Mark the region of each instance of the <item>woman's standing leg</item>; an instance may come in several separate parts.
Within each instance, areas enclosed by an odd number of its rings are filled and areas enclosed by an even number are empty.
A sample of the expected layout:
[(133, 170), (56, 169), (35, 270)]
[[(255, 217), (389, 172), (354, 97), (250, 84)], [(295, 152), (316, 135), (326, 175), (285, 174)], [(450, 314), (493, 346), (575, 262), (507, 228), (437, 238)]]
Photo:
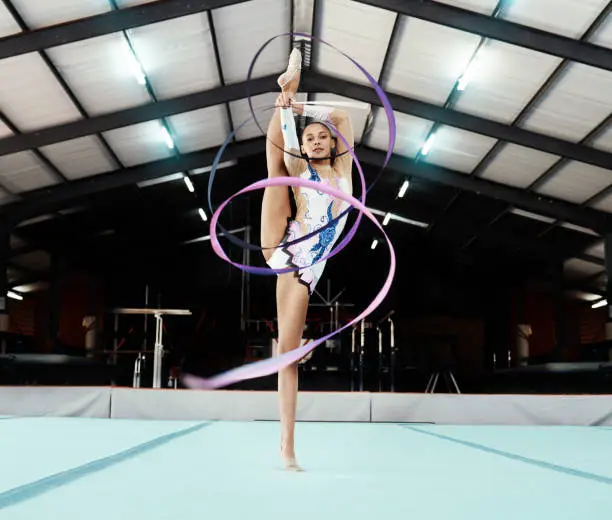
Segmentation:
[[(307, 314), (309, 299), (308, 288), (299, 282), (293, 272), (279, 275), (277, 283), (278, 341), (278, 350), (280, 354), (293, 350), (300, 345)], [(298, 471), (302, 469), (297, 464), (295, 453), (295, 423), (298, 389), (298, 363), (295, 363), (279, 371), (278, 378), (278, 391), (281, 428), (281, 456), (287, 469)]]
[[(298, 282), (294, 272), (280, 274), (277, 279), (278, 352), (282, 353), (295, 349), (300, 345), (308, 307), (309, 295), (306, 287)], [(300, 470), (295, 458), (294, 437), (298, 382), (297, 363), (279, 371), (278, 377), (278, 394), (281, 429), (281, 456), (287, 469)], [(264, 192), (262, 211), (261, 243), (263, 248), (277, 246), (284, 236), (287, 224), (287, 218), (291, 216), (288, 187), (267, 187)], [(266, 151), (269, 177), (288, 175), (283, 149), (286, 149), (281, 126), (281, 108), (277, 106), (268, 128)], [(291, 55), (286, 73), (279, 78), (279, 84), (282, 92), (290, 96), (296, 92), (299, 84), (301, 63), (301, 54), (295, 49)], [(274, 252), (274, 249), (263, 250), (264, 258), (268, 261)]]

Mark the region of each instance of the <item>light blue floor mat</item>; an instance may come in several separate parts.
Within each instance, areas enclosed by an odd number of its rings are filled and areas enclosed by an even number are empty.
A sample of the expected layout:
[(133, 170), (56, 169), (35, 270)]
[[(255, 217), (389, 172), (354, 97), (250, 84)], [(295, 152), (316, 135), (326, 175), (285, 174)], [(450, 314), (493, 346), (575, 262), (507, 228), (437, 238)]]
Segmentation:
[(0, 421), (0, 461), (0, 519), (18, 520), (48, 518), (100, 520), (109, 518), (202, 520), (207, 518), (251, 520), (280, 518), (292, 520), (409, 518), (482, 520), (610, 518), (612, 508), (612, 430), (606, 428), (401, 425), (394, 424), (298, 423), (296, 434), (297, 455), (305, 473), (284, 473), (279, 462), (279, 425), (275, 422), (189, 422), (43, 418)]

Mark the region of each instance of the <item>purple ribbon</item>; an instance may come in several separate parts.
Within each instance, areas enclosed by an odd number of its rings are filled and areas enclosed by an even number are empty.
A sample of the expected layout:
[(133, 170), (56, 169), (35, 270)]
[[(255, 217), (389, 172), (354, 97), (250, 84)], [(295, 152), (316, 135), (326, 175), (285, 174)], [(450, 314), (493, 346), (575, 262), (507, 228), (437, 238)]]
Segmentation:
[[(365, 205), (365, 193), (373, 186), (380, 176), (366, 190), (363, 170), (356, 155), (343, 135), (330, 125), (353, 158), (360, 177), (362, 189), (361, 201), (329, 185), (299, 178), (281, 177), (262, 180), (254, 183), (241, 190), (226, 200), (213, 212), (210, 225), (211, 244), (217, 255), (239, 269), (256, 274), (277, 274), (295, 271), (309, 266), (291, 267), (280, 269), (254, 267), (234, 262), (229, 259), (220, 245), (216, 231), (220, 214), (232, 199), (243, 194), (270, 186), (299, 186), (324, 192), (348, 203), (359, 212), (356, 222), (340, 243), (328, 254), (314, 263), (326, 261), (343, 249), (354, 236), (363, 214), (381, 230), (389, 248), (390, 258), (390, 267), (385, 283), (373, 300), (362, 312), (347, 324), (321, 338), (276, 357), (244, 365), (209, 378), (204, 378), (189, 374), (184, 374), (181, 379), (187, 388), (200, 389), (218, 389), (245, 380), (261, 377), (275, 373), (287, 366), (298, 361), (322, 343), (363, 319), (374, 311), (388, 294), (395, 273), (396, 261), (394, 249), (382, 226)], [(255, 62), (265, 47), (275, 39), (282, 36), (299, 36), (315, 39), (339, 52), (353, 63), (363, 72), (375, 89), (384, 107), (389, 124), (389, 146), (381, 171), (386, 167), (394, 148), (396, 135), (396, 126), (392, 108), (388, 99), (381, 87), (365, 69), (349, 56), (332, 45), (320, 39), (304, 33), (284, 33), (270, 39), (259, 49), (249, 67), (247, 84), (250, 79)], [(208, 202), (212, 212), (211, 194), (214, 177), (224, 151), (235, 134), (249, 120), (245, 120), (235, 131), (231, 133), (220, 148), (213, 162), (208, 187)], [(299, 242), (319, 233), (344, 216), (351, 209), (349, 208), (325, 226), (310, 234), (278, 247), (285, 247)], [(253, 249), (261, 249), (238, 239), (219, 226), (232, 242)], [(259, 124), (255, 116), (250, 93), (248, 99), (253, 119), (262, 132), (266, 133)]]
[(358, 200), (331, 186), (304, 179), (288, 177), (279, 177), (255, 182), (243, 189), (222, 203), (211, 219), (210, 228), (211, 243), (214, 251), (223, 259), (238, 268), (246, 267), (230, 260), (222, 249), (217, 237), (216, 230), (219, 214), (234, 197), (252, 191), (270, 186), (297, 186), (319, 190), (351, 204), (374, 223), (383, 234), (389, 248), (390, 260), (390, 268), (383, 287), (369, 305), (357, 316), (347, 324), (323, 337), (279, 356), (247, 364), (227, 371), (210, 378), (202, 378), (187, 373), (181, 378), (187, 387), (195, 389), (215, 389), (227, 386), (243, 380), (256, 378), (272, 374), (298, 361), (319, 345), (367, 316), (376, 309), (388, 294), (396, 270), (396, 259), (393, 247), (382, 226), (371, 212)]

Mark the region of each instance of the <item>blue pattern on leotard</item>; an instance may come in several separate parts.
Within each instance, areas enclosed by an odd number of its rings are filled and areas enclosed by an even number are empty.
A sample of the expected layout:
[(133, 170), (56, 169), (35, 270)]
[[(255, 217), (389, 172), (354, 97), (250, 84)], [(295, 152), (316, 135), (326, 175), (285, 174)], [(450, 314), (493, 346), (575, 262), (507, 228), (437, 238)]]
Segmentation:
[[(333, 242), (335, 235), (337, 226), (337, 222), (319, 233), (319, 242), (312, 247), (311, 251), (316, 254), (312, 262), (316, 262), (324, 255), (326, 248)], [(310, 176), (309, 180), (316, 182), (322, 182), (318, 172), (308, 163), (308, 168), (310, 172)], [(321, 220), (323, 224), (333, 220), (333, 216), (332, 212), (333, 202), (329, 204), (327, 211), (327, 221), (325, 222), (323, 218)]]

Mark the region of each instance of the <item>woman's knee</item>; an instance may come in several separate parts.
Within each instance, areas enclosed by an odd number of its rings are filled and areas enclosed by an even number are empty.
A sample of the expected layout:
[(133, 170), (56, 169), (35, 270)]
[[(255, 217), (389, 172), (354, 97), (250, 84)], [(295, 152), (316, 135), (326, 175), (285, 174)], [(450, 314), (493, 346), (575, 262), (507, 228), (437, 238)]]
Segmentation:
[(262, 255), (266, 263), (270, 263), (269, 262), (274, 253), (274, 249), (272, 248), (270, 249), (262, 249)]

